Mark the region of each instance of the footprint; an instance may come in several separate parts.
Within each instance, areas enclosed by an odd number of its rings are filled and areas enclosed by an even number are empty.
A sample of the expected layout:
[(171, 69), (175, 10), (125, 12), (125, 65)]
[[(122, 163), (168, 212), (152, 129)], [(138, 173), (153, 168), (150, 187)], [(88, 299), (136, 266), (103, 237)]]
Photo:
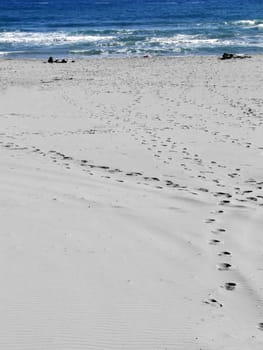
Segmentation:
[(209, 218), (205, 220), (205, 223), (212, 223), (216, 221), (215, 219)]
[(217, 192), (214, 194), (216, 197), (220, 196), (224, 196), (228, 198), (231, 198), (233, 196), (228, 193), (224, 192)]
[(165, 181), (167, 186), (170, 186), (174, 184), (173, 181), (169, 180), (167, 180)]
[(246, 194), (254, 192), (251, 190), (246, 190), (242, 192), (242, 194)]
[(204, 301), (205, 304), (207, 304), (215, 306), (223, 307), (223, 304), (222, 304), (215, 299), (213, 298), (209, 299), (207, 300), (209, 301)]
[(229, 291), (233, 291), (236, 287), (236, 283), (232, 282), (229, 282), (225, 283), (225, 289)]
[(123, 172), (119, 169), (113, 169), (109, 170), (110, 173), (114, 173), (119, 172), (117, 173)]
[(210, 191), (206, 188), (197, 188), (196, 190), (200, 191), (201, 192), (205, 192), (206, 193)]
[(221, 214), (225, 212), (222, 210), (214, 210), (209, 213), (214, 214)]
[(217, 244), (221, 243), (221, 241), (216, 239), (211, 239), (213, 240), (210, 240), (209, 244), (213, 245), (217, 245)]
[(226, 232), (226, 229), (219, 228), (219, 229), (214, 230), (210, 231), (215, 234), (222, 233)]
[(221, 263), (217, 265), (218, 270), (221, 271), (228, 271), (231, 267), (232, 265), (228, 263)]
[(230, 204), (230, 200), (223, 200), (219, 202), (219, 206), (220, 205)]
[(263, 330), (263, 322), (259, 322), (261, 323), (258, 323), (258, 327), (262, 332)]
[(223, 251), (217, 254), (220, 256), (224, 256), (222, 255), (231, 256), (232, 255), (231, 252), (225, 251)]
[(160, 181), (160, 179), (156, 177), (155, 177), (150, 178), (154, 181)]

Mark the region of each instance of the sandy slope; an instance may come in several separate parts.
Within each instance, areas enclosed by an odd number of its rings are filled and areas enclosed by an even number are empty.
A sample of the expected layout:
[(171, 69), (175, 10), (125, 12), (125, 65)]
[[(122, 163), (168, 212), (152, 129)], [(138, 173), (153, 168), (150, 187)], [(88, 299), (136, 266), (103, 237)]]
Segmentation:
[(0, 61), (0, 218), (1, 222), (0, 267), (1, 286), (0, 293), (0, 349), (10, 350), (107, 349), (170, 350), (263, 349), (263, 333), (258, 325), (263, 321), (263, 96), (262, 56), (246, 60), (220, 61), (214, 57), (172, 58), (79, 61), (75, 63), (49, 65), (39, 61)]

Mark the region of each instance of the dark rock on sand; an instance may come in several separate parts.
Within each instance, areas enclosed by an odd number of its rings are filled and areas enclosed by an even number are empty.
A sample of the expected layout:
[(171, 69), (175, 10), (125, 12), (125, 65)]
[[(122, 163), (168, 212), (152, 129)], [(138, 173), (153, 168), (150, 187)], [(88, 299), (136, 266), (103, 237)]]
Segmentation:
[(229, 282), (225, 283), (225, 289), (229, 291), (233, 291), (236, 287), (236, 283), (232, 282)]

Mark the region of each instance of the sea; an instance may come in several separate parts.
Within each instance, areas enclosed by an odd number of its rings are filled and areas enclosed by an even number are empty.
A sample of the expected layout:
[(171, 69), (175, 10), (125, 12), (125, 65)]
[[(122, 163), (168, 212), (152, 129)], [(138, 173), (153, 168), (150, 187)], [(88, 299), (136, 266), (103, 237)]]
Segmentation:
[(215, 55), (225, 52), (251, 54), (263, 54), (263, 0), (0, 0), (0, 57), (21, 58), (41, 58), (49, 56), (60, 57), (128, 57), (149, 55), (154, 56)]

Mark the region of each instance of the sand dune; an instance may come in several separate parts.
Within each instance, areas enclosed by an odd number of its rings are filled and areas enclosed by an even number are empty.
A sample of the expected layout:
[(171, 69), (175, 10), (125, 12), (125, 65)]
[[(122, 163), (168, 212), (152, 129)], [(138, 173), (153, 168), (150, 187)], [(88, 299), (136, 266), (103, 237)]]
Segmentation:
[(214, 57), (87, 60), (65, 64), (45, 64), (40, 61), (0, 60), (0, 155), (1, 285), (0, 348), (5, 350), (88, 349), (176, 350), (263, 349), (263, 235), (263, 140), (262, 57), (256, 56), (248, 60), (221, 61)]

